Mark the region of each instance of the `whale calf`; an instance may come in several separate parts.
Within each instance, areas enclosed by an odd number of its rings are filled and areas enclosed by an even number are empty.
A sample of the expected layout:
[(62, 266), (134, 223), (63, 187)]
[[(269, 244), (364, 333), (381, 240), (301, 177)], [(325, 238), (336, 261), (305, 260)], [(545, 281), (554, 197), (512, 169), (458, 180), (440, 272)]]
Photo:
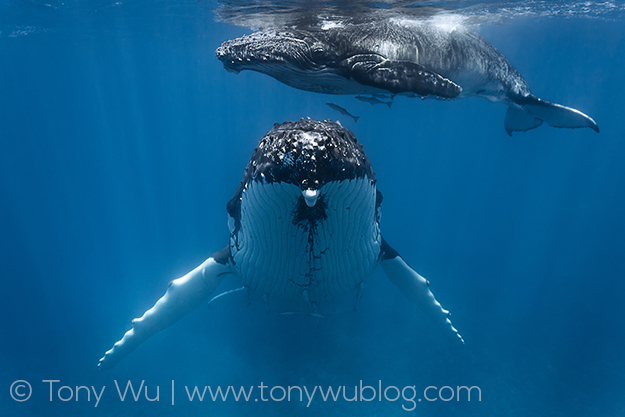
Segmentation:
[(599, 128), (593, 119), (578, 110), (543, 100), (533, 95), (524, 79), (500, 52), (477, 33), (461, 26), (449, 27), (426, 22), (394, 20), (316, 27), (264, 30), (224, 42), (215, 52), (227, 71), (254, 70), (271, 76), (283, 83), (298, 89), (320, 93), (357, 95), (368, 94), (388, 94), (451, 99), (477, 96), (508, 105), (504, 121), (506, 132), (510, 135), (515, 131), (525, 131), (538, 127), (544, 122), (554, 127), (565, 128), (590, 128), (599, 133)]
[(301, 313), (317, 316), (321, 307), (350, 292), (356, 292), (358, 299), (363, 292), (363, 282), (379, 263), (388, 277), (407, 297), (449, 335), (463, 343), (462, 338), (449, 320), (449, 312), (443, 309), (430, 290), (430, 283), (411, 268), (382, 236), (380, 226), (382, 195), (377, 189), (373, 170), (363, 149), (351, 132), (336, 122), (304, 120), (277, 124), (260, 140), (245, 170), (243, 179), (226, 207), (228, 214), (229, 237), (228, 244), (186, 275), (171, 282), (164, 296), (141, 317), (132, 321), (132, 327), (99, 361), (99, 369), (111, 368), (148, 338), (169, 326), (209, 299), (227, 274), (238, 276), (244, 289), (285, 314)]

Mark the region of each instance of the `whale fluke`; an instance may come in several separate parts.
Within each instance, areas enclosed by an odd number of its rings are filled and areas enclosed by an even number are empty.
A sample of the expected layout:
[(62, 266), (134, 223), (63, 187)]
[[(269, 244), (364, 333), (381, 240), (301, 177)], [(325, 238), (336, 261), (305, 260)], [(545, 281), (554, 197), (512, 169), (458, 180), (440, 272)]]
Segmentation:
[(505, 130), (509, 136), (512, 136), (512, 132), (519, 131), (524, 132), (535, 128), (542, 125), (543, 121), (540, 119), (534, 116), (524, 109), (510, 106), (507, 110), (504, 121)]
[(590, 117), (578, 110), (558, 104), (549, 102), (532, 95), (514, 102), (522, 108), (510, 106), (507, 111), (505, 118), (505, 126), (506, 132), (510, 135), (515, 131), (526, 131), (532, 129), (541, 125), (543, 121), (553, 127), (562, 128), (590, 128), (599, 134), (599, 128), (595, 121)]

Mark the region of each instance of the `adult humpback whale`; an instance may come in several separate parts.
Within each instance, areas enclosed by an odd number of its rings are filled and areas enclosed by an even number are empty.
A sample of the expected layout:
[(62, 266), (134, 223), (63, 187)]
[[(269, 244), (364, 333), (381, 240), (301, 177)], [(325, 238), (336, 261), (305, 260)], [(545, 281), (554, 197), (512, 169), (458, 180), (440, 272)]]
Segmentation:
[(133, 327), (99, 361), (100, 370), (112, 367), (145, 340), (180, 319), (211, 296), (226, 274), (233, 274), (239, 277), (248, 291), (259, 295), (285, 313), (316, 314), (319, 307), (350, 291), (357, 290), (359, 298), (365, 279), (379, 263), (391, 281), (432, 319), (462, 341), (461, 337), (448, 319), (449, 312), (442, 308), (429, 289), (429, 282), (409, 267), (401, 257), (383, 238), (380, 231), (380, 208), (382, 197), (377, 189), (373, 170), (361, 146), (350, 131), (331, 121), (302, 120), (275, 125), (260, 141), (245, 170), (244, 178), (227, 205), (230, 235), (228, 244), (186, 275), (171, 282), (165, 295), (141, 317), (132, 321)]
[(269, 75), (290, 86), (309, 91), (330, 94), (375, 94), (380, 93), (448, 99), (477, 96), (506, 104), (508, 108), (505, 118), (505, 129), (510, 136), (513, 131), (528, 131), (545, 122), (554, 127), (571, 128), (589, 127), (599, 133), (598, 126), (593, 119), (578, 110), (545, 101), (533, 95), (523, 78), (499, 51), (478, 34), (463, 27), (446, 27), (424, 22), (402, 22), (392, 20), (384, 22), (372, 22), (324, 28), (288, 29), (262, 31), (224, 42), (215, 52), (228, 71), (254, 70)]

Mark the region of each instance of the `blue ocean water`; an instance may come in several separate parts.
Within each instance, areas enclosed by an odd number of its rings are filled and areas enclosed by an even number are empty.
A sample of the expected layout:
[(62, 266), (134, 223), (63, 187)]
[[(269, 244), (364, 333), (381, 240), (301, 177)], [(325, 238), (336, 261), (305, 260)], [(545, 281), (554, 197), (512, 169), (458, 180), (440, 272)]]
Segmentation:
[[(244, 415), (616, 416), (625, 414), (625, 263), (625, 131), (624, 122), (625, 37), (623, 3), (555, 2), (559, 9), (521, 1), (482, 10), (477, 30), (511, 61), (538, 97), (583, 110), (597, 121), (602, 131), (541, 128), (508, 137), (503, 128), (504, 106), (473, 98), (448, 102), (397, 97), (392, 108), (295, 90), (257, 72), (227, 73), (213, 54), (222, 41), (251, 31), (214, 14), (223, 4), (195, 0), (139, 2), (0, 1), (0, 326), (0, 416), (113, 415)], [(276, 123), (303, 117), (339, 120), (363, 143), (384, 195), (382, 228), (386, 239), (427, 279), (467, 343), (455, 344), (409, 304), (379, 269), (370, 277), (357, 312), (346, 311), (328, 319), (270, 313), (236, 293), (196, 312), (154, 337), (111, 371), (97, 371), (98, 359), (165, 290), (168, 282), (193, 268), (227, 243), (226, 204), (241, 180), (245, 166), (259, 138)], [(359, 386), (415, 386), (420, 400), (410, 412), (411, 401), (298, 401), (189, 401), (185, 387), (270, 386)], [(421, 393), (425, 387), (479, 386), (482, 400), (425, 401)], [(144, 380), (149, 398), (120, 400), (114, 381), (123, 389), (129, 379), (135, 388)], [(324, 105), (331, 100), (361, 117), (357, 124)], [(27, 389), (9, 391), (18, 379), (31, 384), (32, 397), (19, 403)], [(76, 397), (76, 386), (93, 387), (101, 396), (99, 403), (82, 388)], [(238, 287), (234, 278), (223, 289)]]

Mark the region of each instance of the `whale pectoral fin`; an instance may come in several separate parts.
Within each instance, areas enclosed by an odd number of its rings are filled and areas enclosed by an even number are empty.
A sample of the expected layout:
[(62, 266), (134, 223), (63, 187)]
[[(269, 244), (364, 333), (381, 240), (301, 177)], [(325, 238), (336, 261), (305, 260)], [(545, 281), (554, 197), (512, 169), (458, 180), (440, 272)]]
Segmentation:
[(447, 310), (443, 309), (441, 305), (435, 298), (429, 287), (429, 282), (410, 267), (395, 250), (390, 247), (383, 238), (382, 240), (381, 253), (381, 258), (380, 262), (386, 274), (393, 283), (415, 304), (428, 315), (431, 320), (450, 331), (464, 344), (463, 338), (453, 326), (449, 318), (450, 314)]
[(412, 93), (425, 97), (430, 95), (448, 99), (457, 97), (461, 93), (462, 88), (450, 80), (418, 64), (410, 62), (397, 62), (386, 60), (381, 62), (369, 61), (360, 61), (352, 63), (350, 74), (353, 79), (361, 84), (386, 90), (393, 94)]
[[(578, 110), (558, 104), (549, 102), (536, 97), (530, 94), (530, 96), (511, 100), (521, 107), (532, 116), (545, 122), (551, 126), (561, 128), (590, 128), (599, 133), (599, 128), (595, 121), (590, 117)], [(506, 125), (507, 123), (508, 113), (506, 116)]]
[(177, 321), (203, 302), (208, 299), (221, 282), (225, 274), (232, 273), (228, 261), (230, 248), (226, 248), (212, 255), (199, 266), (184, 276), (173, 281), (169, 284), (166, 294), (156, 302), (154, 306), (132, 322), (133, 328), (126, 333), (100, 360), (98, 366), (101, 370), (111, 368), (115, 365), (144, 341)]
[(505, 129), (509, 136), (512, 136), (512, 132), (517, 131), (527, 131), (535, 128), (541, 125), (544, 122), (524, 110), (510, 106), (506, 112), (504, 123)]

